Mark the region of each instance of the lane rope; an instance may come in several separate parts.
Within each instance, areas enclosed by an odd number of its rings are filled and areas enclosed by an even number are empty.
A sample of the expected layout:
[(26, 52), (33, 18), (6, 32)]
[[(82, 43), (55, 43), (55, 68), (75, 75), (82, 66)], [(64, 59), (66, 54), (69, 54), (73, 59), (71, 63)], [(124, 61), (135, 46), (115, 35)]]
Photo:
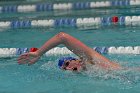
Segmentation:
[(67, 3), (49, 3), (45, 2), (45, 3), (36, 4), (20, 5), (10, 5), (0, 6), (0, 12), (2, 13), (6, 13), (13, 12), (11, 13), (18, 12), (28, 12), (43, 11), (47, 11), (60, 10), (64, 10), (79, 9), (89, 9), (101, 7), (115, 7), (113, 6), (117, 7), (115, 6), (119, 7), (134, 6), (139, 6), (140, 4), (140, 0), (113, 0), (111, 1), (102, 1), (86, 2), (79, 2), (69, 3), (71, 2)]
[[(125, 46), (116, 47), (112, 46), (110, 47), (95, 47), (91, 48), (93, 49), (99, 53), (102, 54), (140, 54), (140, 46), (136, 46), (132, 47), (133, 46), (129, 46), (123, 47)], [(34, 47), (32, 48), (0, 48), (0, 57), (9, 57), (18, 56), (24, 53), (26, 53), (30, 51), (31, 52), (33, 52), (37, 50), (39, 48), (34, 48)], [(45, 53), (44, 55), (48, 56), (53, 55), (60, 55), (73, 54), (72, 52), (65, 47), (59, 48), (61, 47), (58, 47), (54, 48)]]
[(88, 27), (86, 28), (94, 27), (98, 28), (103, 27), (115, 25), (113, 26), (140, 26), (140, 16), (112, 16), (110, 17), (97, 17), (81, 18), (64, 18), (54, 19), (38, 20), (18, 20), (6, 21), (0, 22), (0, 28), (22, 28), (39, 27), (74, 27), (81, 28)]

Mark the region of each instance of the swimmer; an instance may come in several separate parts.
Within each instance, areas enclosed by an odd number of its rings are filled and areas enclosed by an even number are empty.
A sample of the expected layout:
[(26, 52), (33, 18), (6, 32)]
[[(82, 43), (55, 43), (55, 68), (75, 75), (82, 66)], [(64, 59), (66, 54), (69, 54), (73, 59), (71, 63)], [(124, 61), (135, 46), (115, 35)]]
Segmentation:
[(37, 51), (33, 52), (26, 53), (21, 55), (18, 59), (18, 64), (26, 64), (31, 65), (37, 62), (42, 55), (51, 49), (61, 44), (65, 45), (68, 49), (78, 56), (80, 58), (68, 57), (64, 57), (60, 58), (58, 64), (59, 68), (64, 70), (79, 71), (84, 70), (86, 69), (86, 65), (91, 64), (91, 65), (95, 65), (105, 70), (118, 70), (122, 68), (119, 64), (111, 61), (107, 58), (103, 56), (94, 50), (90, 48), (84, 44), (82, 42), (71, 36), (70, 35), (63, 32), (60, 32), (60, 33), (56, 35), (50, 39), (40, 48)]

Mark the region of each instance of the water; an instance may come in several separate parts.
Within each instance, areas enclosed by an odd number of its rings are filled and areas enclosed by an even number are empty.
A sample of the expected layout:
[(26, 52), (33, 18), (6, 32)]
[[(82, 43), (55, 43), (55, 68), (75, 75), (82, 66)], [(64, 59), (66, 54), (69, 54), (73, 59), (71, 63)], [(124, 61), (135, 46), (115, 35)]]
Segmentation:
[[(66, 93), (86, 93), (84, 92), (93, 93), (113, 93), (111, 92), (118, 93), (140, 93), (139, 87), (140, 85), (140, 76), (139, 71), (133, 70), (128, 70), (116, 71), (108, 73), (96, 69), (96, 67), (91, 69), (91, 70), (80, 73), (76, 73), (68, 71), (63, 71), (58, 68), (57, 65), (58, 58), (63, 55), (53, 56), (43, 57), (35, 64), (31, 66), (23, 65), (17, 65), (17, 57), (7, 58), (0, 58), (0, 93)], [(77, 28), (43, 28), (9, 29), (0, 29), (0, 48), (23, 47), (39, 47), (43, 44), (49, 39), (53, 36), (62, 31), (67, 33), (77, 38), (83, 42), (90, 47), (101, 46), (140, 46), (140, 27), (121, 27), (113, 26), (111, 27), (107, 27), (96, 29), (83, 29), (81, 30)], [(105, 56), (111, 60), (120, 64), (125, 67), (132, 68), (140, 67), (140, 62), (139, 64), (140, 55), (107, 55), (107, 54), (103, 56)], [(17, 15), (19, 14), (11, 14), (4, 19), (8, 20), (8, 19), (12, 20), (13, 17), (20, 17), (21, 15), (25, 18), (26, 14)], [(71, 11), (71, 17), (80, 17), (80, 11), (79, 14), (75, 14), (75, 11)], [(60, 15), (56, 15), (56, 16), (52, 13), (53, 17), (51, 18), (66, 16), (65, 13)], [(123, 15), (135, 15), (130, 12)], [(86, 16), (82, 11), (81, 16)], [(93, 14), (90, 12), (88, 16), (92, 16)], [(0, 16), (3, 17), (3, 13)], [(28, 16), (32, 16), (29, 13)], [(44, 16), (45, 13), (41, 15)], [(42, 14), (38, 14), (39, 16)], [(114, 15), (115, 14), (109, 14)]]
[[(0, 92), (5, 93), (44, 93), (48, 92), (55, 93), (61, 93), (66, 92), (71, 93), (75, 93), (79, 92), (84, 93), (86, 92), (93, 93), (93, 91), (96, 93), (104, 93), (108, 92), (110, 93), (114, 91), (116, 92), (114, 93), (130, 93), (132, 92), (139, 93), (139, 88), (140, 82), (139, 84), (140, 76), (139, 71), (127, 71), (117, 72), (105, 74), (98, 71), (95, 71), (98, 73), (96, 73), (92, 71), (87, 72), (83, 72), (80, 74), (75, 73), (67, 71), (61, 71), (57, 66), (57, 57), (47, 57), (49, 58), (42, 57), (40, 61), (35, 64), (31, 66), (23, 65), (18, 65), (16, 62), (16, 58), (11, 58), (1, 59), (0, 62)], [(119, 61), (122, 65), (132, 67), (139, 65), (139, 56), (124, 56), (116, 55), (114, 56), (112, 55), (108, 57), (114, 60)]]
[[(23, 65), (18, 65), (16, 61), (17, 57), (13, 58), (1, 58), (0, 61), (0, 92), (9, 93), (44, 93), (48, 92), (55, 93), (61, 93), (65, 92), (72, 93), (76, 93), (78, 92), (83, 93), (87, 92), (91, 93), (95, 92), (96, 93), (106, 93), (106, 92), (110, 93), (114, 91), (116, 92), (114, 93), (130, 93), (132, 92), (139, 93), (140, 80), (140, 76), (139, 71), (124, 71), (111, 74), (113, 73), (108, 74), (100, 73), (97, 70), (97, 73), (93, 72), (94, 71), (87, 72), (83, 72), (80, 74), (75, 73), (67, 71), (61, 71), (57, 66), (57, 61), (60, 56), (59, 54), (59, 56), (55, 56), (43, 57), (35, 64), (31, 66)], [(79, 39), (90, 47), (99, 46), (134, 46), (139, 45), (140, 38), (139, 40), (139, 38), (140, 34), (139, 29), (129, 28), (130, 29), (124, 28), (107, 29), (105, 30), (101, 29), (93, 30), (86, 30), (70, 29), (62, 28), (55, 30), (57, 29), (43, 29), (39, 28), (37, 29), (9, 29), (8, 31), (0, 32), (0, 43), (1, 41), (0, 47), (39, 47), (47, 40), (53, 36), (61, 31), (63, 31)], [(112, 60), (117, 62), (126, 67), (138, 67), (140, 64), (139, 65), (140, 56), (138, 55), (104, 55), (107, 57)]]
[(98, 46), (136, 46), (140, 45), (140, 37), (139, 39), (140, 33), (139, 28), (128, 28), (122, 27), (124, 28), (110, 27), (112, 28), (105, 29), (103, 28), (99, 29), (83, 30), (79, 30), (75, 28), (56, 28), (58, 29), (52, 28), (38, 28), (20, 29), (13, 29), (5, 30), (1, 32), (0, 33), (0, 43), (1, 41), (0, 47), (39, 47), (43, 44), (49, 39), (53, 36), (57, 34), (62, 31), (67, 33), (77, 38), (86, 44), (91, 47)]

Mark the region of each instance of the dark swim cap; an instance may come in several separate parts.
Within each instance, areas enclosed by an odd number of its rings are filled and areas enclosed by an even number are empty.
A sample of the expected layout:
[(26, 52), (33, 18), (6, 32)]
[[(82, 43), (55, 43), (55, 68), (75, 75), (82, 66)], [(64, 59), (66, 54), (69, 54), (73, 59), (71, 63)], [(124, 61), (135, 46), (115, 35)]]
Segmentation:
[(58, 64), (59, 68), (63, 65), (66, 60), (76, 60), (76, 58), (72, 57), (63, 57), (59, 59)]

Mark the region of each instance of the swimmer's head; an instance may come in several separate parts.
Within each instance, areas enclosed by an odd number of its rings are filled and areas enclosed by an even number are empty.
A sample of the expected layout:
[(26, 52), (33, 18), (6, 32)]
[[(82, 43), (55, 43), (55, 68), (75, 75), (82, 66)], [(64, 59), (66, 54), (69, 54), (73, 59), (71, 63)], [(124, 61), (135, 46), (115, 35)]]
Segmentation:
[(81, 70), (83, 64), (82, 61), (76, 58), (72, 57), (62, 57), (61, 59), (60, 57), (58, 64), (59, 68), (66, 70), (78, 71)]

